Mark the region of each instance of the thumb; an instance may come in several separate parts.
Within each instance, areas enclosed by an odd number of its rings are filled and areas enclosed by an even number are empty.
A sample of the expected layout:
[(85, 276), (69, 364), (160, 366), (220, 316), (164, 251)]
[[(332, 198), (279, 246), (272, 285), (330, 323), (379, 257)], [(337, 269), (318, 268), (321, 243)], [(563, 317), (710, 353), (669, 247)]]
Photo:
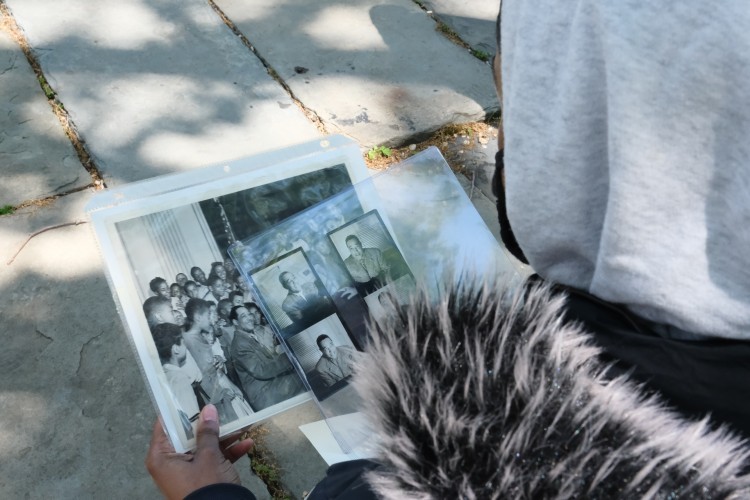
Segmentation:
[(196, 454), (200, 453), (202, 450), (219, 451), (219, 419), (217, 410), (215, 406), (211, 404), (207, 404), (201, 411), (197, 428), (196, 439), (197, 448)]

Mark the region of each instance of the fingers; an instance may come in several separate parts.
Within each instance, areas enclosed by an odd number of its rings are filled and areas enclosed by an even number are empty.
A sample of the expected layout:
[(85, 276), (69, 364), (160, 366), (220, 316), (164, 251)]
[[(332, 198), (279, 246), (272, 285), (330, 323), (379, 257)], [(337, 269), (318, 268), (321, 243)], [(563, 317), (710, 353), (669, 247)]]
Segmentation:
[(233, 463), (243, 456), (248, 454), (249, 450), (254, 446), (254, 442), (251, 438), (247, 438), (247, 439), (231, 444), (228, 446), (222, 446), (222, 452), (226, 458), (230, 460)]
[(160, 418), (155, 421), (153, 429), (150, 443), (145, 462), (148, 471), (153, 474), (153, 469), (159, 465), (166, 455), (176, 453), (163, 428), (161, 420)]
[(197, 446), (196, 455), (203, 450), (219, 450), (219, 419), (216, 407), (212, 404), (208, 404), (203, 409), (200, 414), (198, 426), (197, 425), (196, 442)]

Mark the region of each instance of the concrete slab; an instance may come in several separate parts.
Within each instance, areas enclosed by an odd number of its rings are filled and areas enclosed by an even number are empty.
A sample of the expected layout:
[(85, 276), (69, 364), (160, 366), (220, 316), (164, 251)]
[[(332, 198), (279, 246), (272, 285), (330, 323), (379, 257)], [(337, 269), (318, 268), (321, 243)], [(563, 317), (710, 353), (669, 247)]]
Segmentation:
[(281, 481), (286, 490), (290, 492), (295, 499), (302, 499), (324, 477), (328, 467), (309, 441), (299, 429), (300, 425), (320, 420), (324, 418), (313, 401), (310, 401), (263, 422), (263, 426), (268, 432), (265, 438), (267, 446), (271, 449), (281, 468)]
[(500, 5), (500, 0), (474, 0), (470, 2), (463, 0), (421, 0), (425, 7), (430, 10), (442, 21), (459, 34), (460, 37), (475, 49), (483, 51), (490, 55), (494, 55), (496, 50), (495, 25)]
[(21, 49), (3, 28), (0, 21), (0, 159), (0, 171), (3, 181), (0, 185), (0, 205), (17, 205), (24, 201), (38, 199), (65, 192), (91, 184), (91, 177), (78, 160), (76, 153), (47, 101), (34, 73)]
[(7, 4), (35, 51), (45, 74), (78, 127), (107, 183), (112, 185), (232, 159), (318, 137), (319, 132), (277, 83), (269, 76), (261, 63), (224, 24), (204, 0), (130, 0), (95, 2), (84, 0), (63, 0), (56, 2), (53, 16), (47, 0), (7, 0)]
[[(60, 198), (49, 206), (24, 209), (13, 215), (0, 217), (0, 292), (4, 299), (0, 304), (0, 315), (3, 319), (2, 340), (3, 348), (0, 352), (0, 462), (0, 498), (155, 498), (160, 497), (143, 464), (155, 415), (149, 396), (120, 322), (102, 269), (97, 246), (90, 228), (86, 224), (50, 230), (32, 239), (11, 265), (5, 264), (28, 235), (45, 227), (82, 219), (83, 208), (92, 193), (85, 191)], [(248, 458), (244, 458), (236, 464), (243, 480), (261, 499), (270, 498), (264, 485), (250, 471)]]
[(402, 143), (410, 138), (428, 133), (446, 124), (478, 120), (498, 108), (490, 68), (437, 32), (435, 22), (411, 0), (324, 0), (313, 2), (302, 0), (216, 0), (217, 4), (238, 27), (287, 84), (299, 100), (319, 115), (330, 132), (343, 133), (354, 138), (366, 148), (385, 143)]

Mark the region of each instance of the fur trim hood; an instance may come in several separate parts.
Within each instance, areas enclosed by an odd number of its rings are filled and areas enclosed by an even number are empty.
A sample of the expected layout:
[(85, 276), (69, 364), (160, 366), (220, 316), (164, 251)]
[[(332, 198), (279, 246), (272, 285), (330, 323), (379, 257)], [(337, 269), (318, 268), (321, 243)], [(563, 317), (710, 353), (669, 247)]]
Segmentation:
[(390, 498), (610, 499), (615, 498), (750, 498), (749, 450), (745, 443), (724, 430), (711, 430), (707, 421), (689, 421), (668, 410), (655, 397), (648, 397), (624, 377), (609, 380), (585, 331), (562, 320), (565, 295), (553, 295), (547, 286), (527, 285), (516, 290), (501, 291), (466, 286), (444, 293), (436, 306), (423, 296), (384, 324), (372, 324), (371, 355), (356, 376), (355, 383), (380, 441), (380, 460), (385, 466), (370, 474), (369, 481), (380, 496)]

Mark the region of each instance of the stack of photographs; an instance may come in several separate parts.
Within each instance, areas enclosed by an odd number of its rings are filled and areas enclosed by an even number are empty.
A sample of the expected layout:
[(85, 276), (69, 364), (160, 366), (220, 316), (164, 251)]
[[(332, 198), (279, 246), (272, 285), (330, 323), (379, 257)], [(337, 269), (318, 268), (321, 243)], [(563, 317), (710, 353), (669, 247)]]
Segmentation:
[[(87, 208), (97, 237), (115, 300), (154, 402), (164, 422), (165, 429), (177, 451), (187, 451), (195, 447), (194, 429), (200, 408), (209, 402), (218, 406), (223, 436), (310, 399), (308, 391), (258, 306), (257, 298), (226, 252), (232, 244), (274, 227), (277, 223), (369, 178), (357, 144), (343, 137), (333, 136), (283, 150), (189, 172), (169, 175), (109, 190), (93, 198)], [(257, 330), (251, 342), (235, 333), (243, 328)]]
[[(493, 276), (516, 273), (435, 147), (372, 177), (367, 172), (358, 145), (340, 136), (182, 174), (176, 174), (113, 189), (94, 198), (88, 209), (104, 260), (110, 285), (145, 379), (168, 434), (177, 451), (187, 451), (195, 447), (195, 425), (200, 408), (209, 402), (218, 408), (224, 436), (313, 398), (326, 419), (357, 412), (361, 405), (350, 382), (357, 366), (367, 355), (369, 323), (407, 317), (410, 298), (417, 288), (437, 289), (460, 276)], [(343, 448), (358, 444), (332, 431)]]

